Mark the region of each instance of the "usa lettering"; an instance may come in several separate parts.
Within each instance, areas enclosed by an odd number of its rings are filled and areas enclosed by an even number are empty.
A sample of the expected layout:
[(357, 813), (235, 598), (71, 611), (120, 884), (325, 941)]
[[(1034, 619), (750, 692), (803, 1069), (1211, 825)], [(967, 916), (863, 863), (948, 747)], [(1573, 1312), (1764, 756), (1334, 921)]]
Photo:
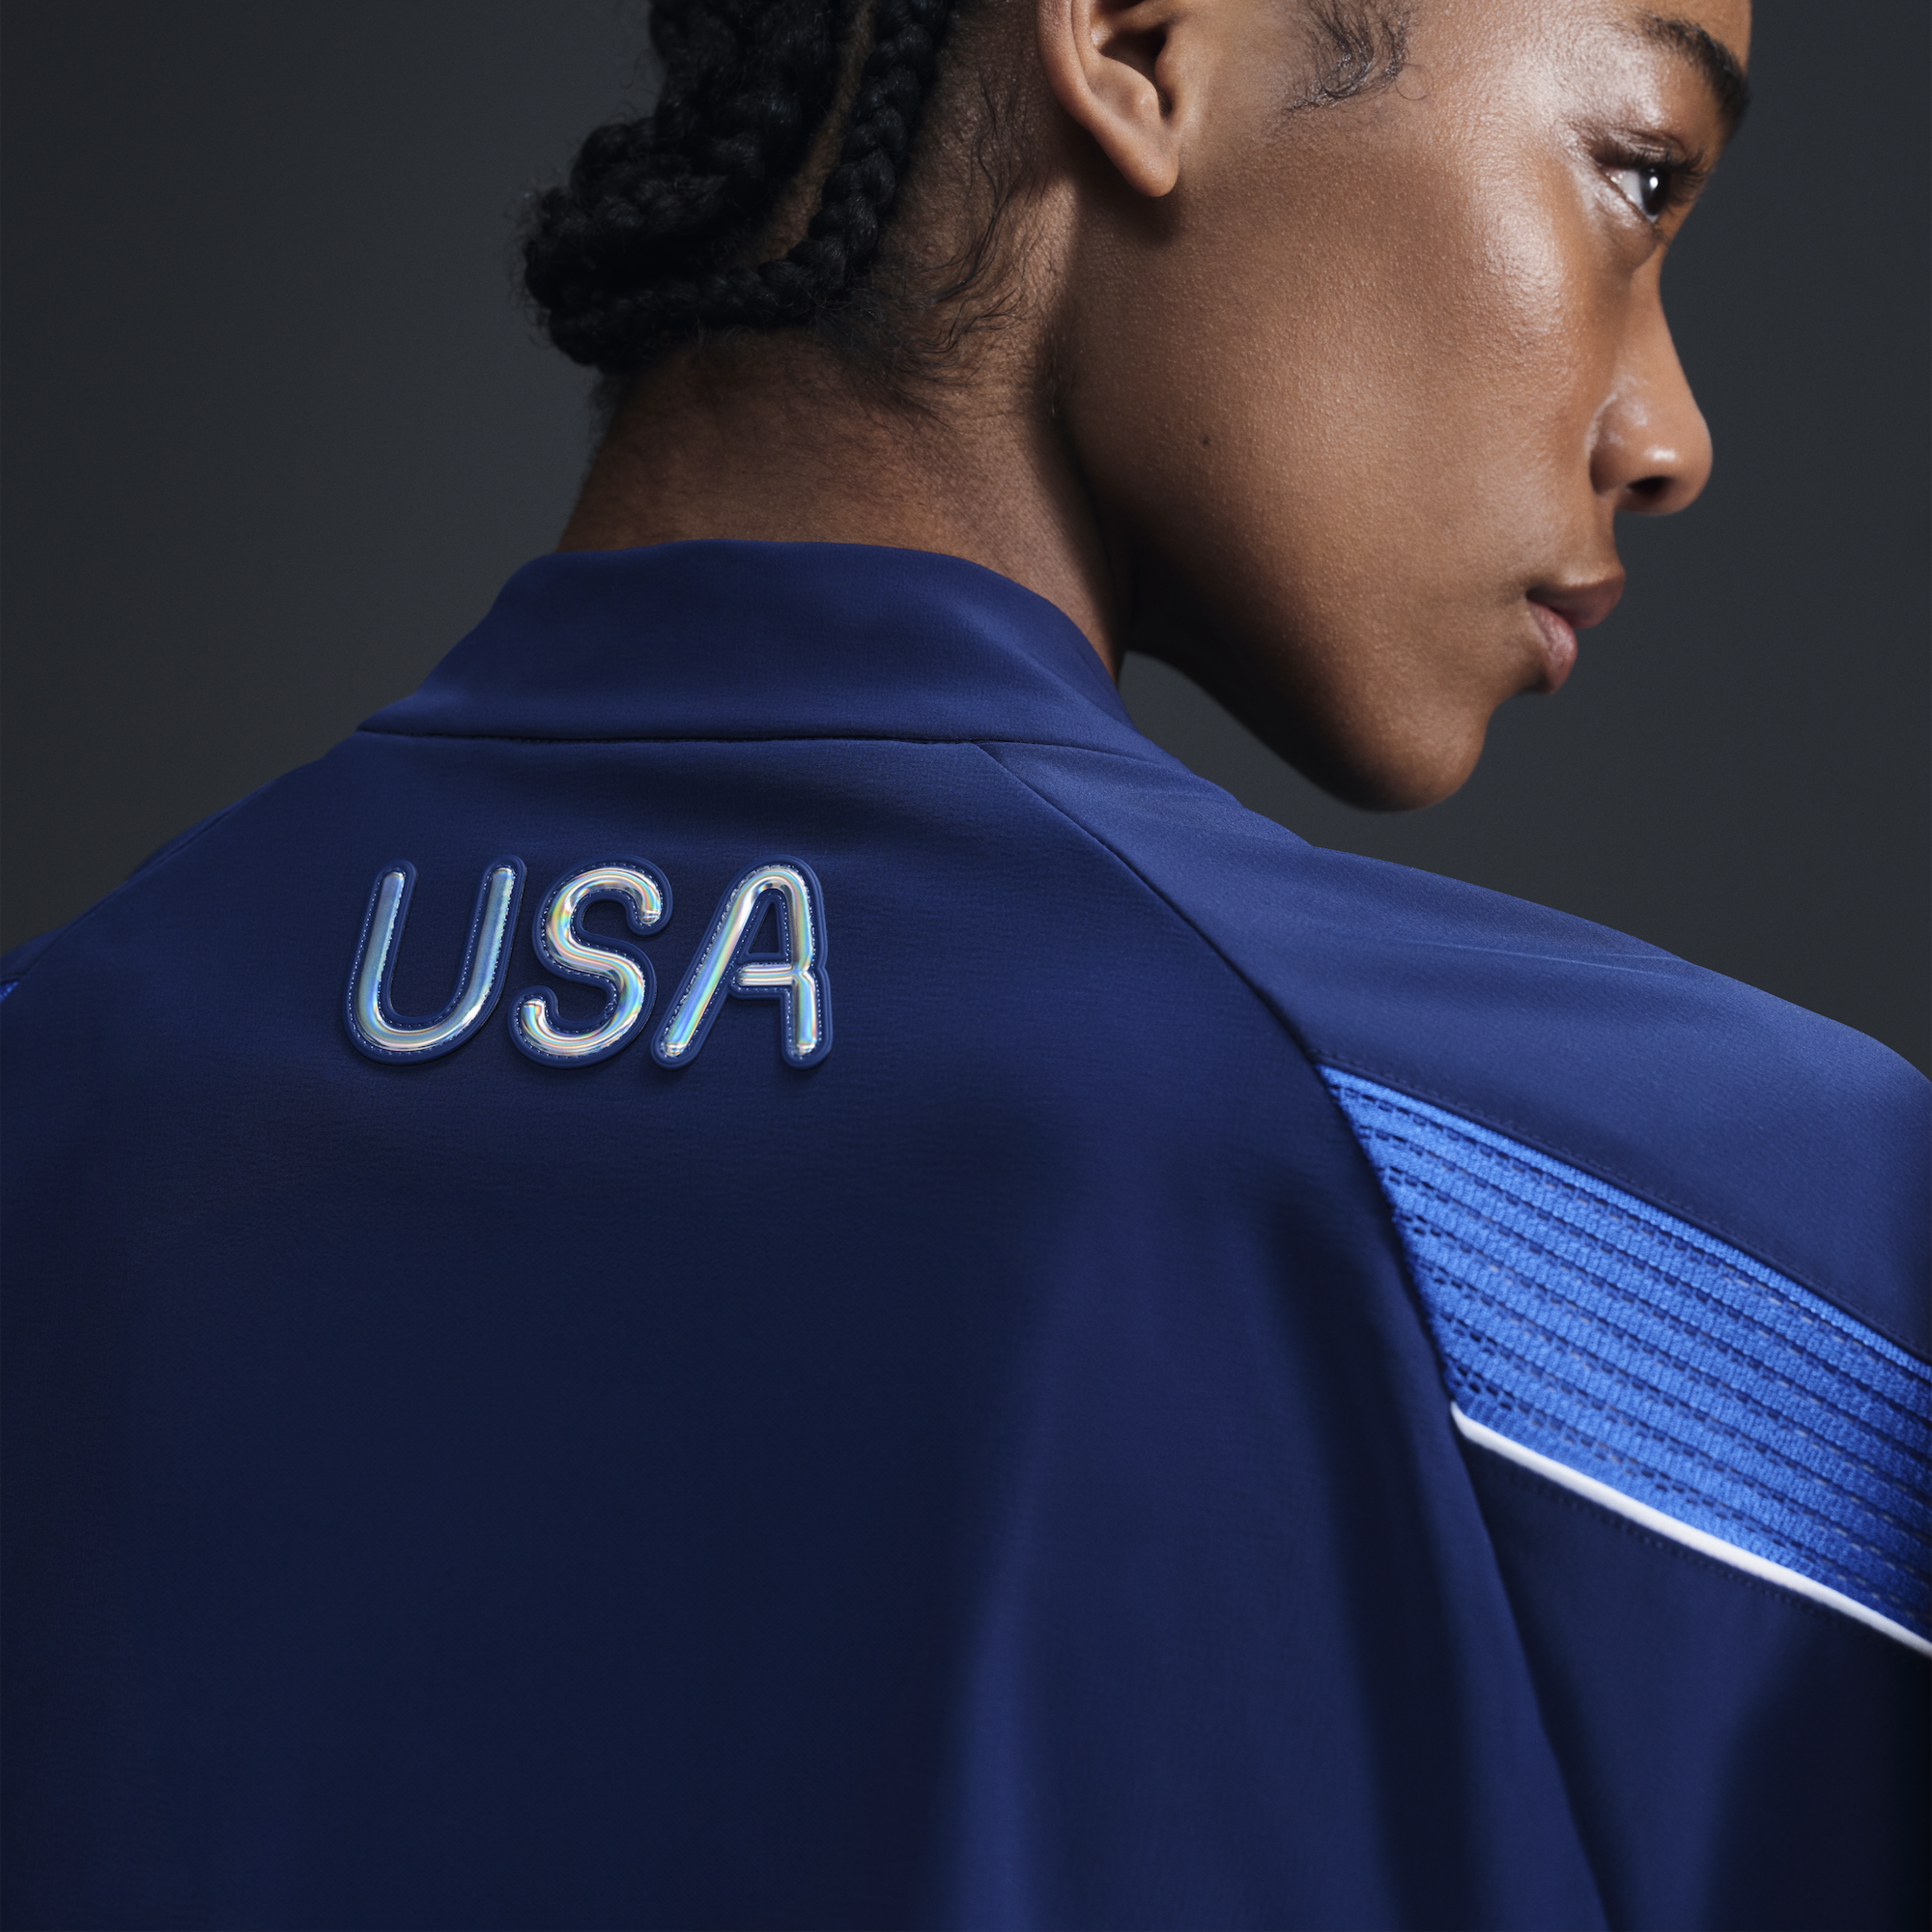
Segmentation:
[[(746, 868), (725, 890), (659, 1026), (649, 1026), (658, 988), (655, 970), (641, 944), (661, 932), (671, 919), (672, 888), (659, 869), (643, 860), (616, 857), (566, 874), (544, 895), (532, 918), (532, 942), (541, 962), (558, 976), (603, 992), (603, 1010), (588, 1028), (565, 1026), (553, 988), (527, 988), (510, 1000), (508, 1029), (518, 1049), (540, 1064), (566, 1068), (606, 1059), (648, 1034), (652, 1058), (668, 1068), (694, 1060), (728, 1000), (775, 1002), (781, 1055), (801, 1069), (823, 1060), (832, 1045), (827, 934), (822, 889), (810, 866), (791, 858), (766, 860)], [(397, 1013), (390, 994), (417, 876), (413, 865), (400, 860), (380, 870), (372, 886), (349, 979), (344, 1012), (351, 1042), (369, 1058), (394, 1064), (428, 1061), (455, 1050), (484, 1026), (502, 997), (526, 874), (522, 860), (508, 855), (484, 868), (454, 988), (448, 1003), (435, 1015), (410, 1017)], [(622, 940), (586, 933), (580, 922), (584, 909), (602, 900), (621, 908), (629, 932)], [(777, 929), (776, 952), (752, 950), (769, 917)]]

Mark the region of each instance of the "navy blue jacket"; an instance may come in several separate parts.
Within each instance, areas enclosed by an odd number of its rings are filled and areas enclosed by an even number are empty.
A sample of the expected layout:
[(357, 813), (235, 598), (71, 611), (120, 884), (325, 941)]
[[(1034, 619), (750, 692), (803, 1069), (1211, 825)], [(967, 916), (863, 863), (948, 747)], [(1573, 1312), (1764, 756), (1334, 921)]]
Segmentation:
[(15, 1926), (1903, 1926), (1924, 1913), (1928, 1627), (1926, 1084), (1871, 1041), (1603, 928), (1450, 882), (1310, 847), (1190, 774), (1136, 734), (1084, 639), (1030, 592), (957, 560), (861, 548), (702, 544), (533, 562), (421, 688), (330, 752), (182, 837), (88, 914), (6, 963), (6, 1917)]

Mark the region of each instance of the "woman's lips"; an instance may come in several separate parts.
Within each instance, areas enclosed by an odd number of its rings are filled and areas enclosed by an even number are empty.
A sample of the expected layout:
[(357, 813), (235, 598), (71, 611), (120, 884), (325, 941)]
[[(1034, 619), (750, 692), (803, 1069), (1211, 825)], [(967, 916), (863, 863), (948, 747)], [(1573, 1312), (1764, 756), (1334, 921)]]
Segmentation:
[(1574, 667), (1578, 652), (1576, 632), (1599, 623), (1611, 613), (1621, 596), (1624, 583), (1621, 573), (1614, 577), (1574, 588), (1539, 590), (1530, 594), (1527, 600), (1539, 633), (1544, 661), (1544, 674), (1540, 688), (1552, 693), (1561, 687)]
[(1544, 660), (1543, 676), (1538, 688), (1544, 693), (1553, 693), (1560, 688), (1574, 668), (1579, 651), (1575, 630), (1571, 623), (1548, 604), (1532, 598), (1528, 607), (1535, 620), (1540, 635)]

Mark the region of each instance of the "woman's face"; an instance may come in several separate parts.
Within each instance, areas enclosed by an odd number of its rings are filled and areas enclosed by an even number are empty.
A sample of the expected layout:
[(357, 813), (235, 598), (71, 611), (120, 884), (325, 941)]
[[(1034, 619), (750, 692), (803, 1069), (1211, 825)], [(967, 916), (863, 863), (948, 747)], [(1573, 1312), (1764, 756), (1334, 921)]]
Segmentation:
[(1311, 776), (1348, 799), (1390, 808), (1445, 797), (1474, 768), (1493, 709), (1515, 693), (1556, 689), (1574, 660), (1575, 630), (1606, 615), (1622, 585), (1612, 526), (1617, 512), (1667, 513), (1696, 496), (1710, 467), (1709, 437), (1678, 365), (1660, 302), (1662, 260), (1697, 182), (1730, 133), (1723, 56), (1745, 56), (1748, 0), (1659, 0), (1664, 18), (1633, 0), (1424, 0), (1412, 10), (1405, 64), (1392, 85), (1342, 104), (1284, 112), (1284, 77), (1310, 70), (1306, 14), (1276, 0), (1226, 0), (1222, 34), (1169, 44), (1180, 172), (1166, 196), (1099, 193), (1076, 239), (1066, 328), (1066, 424), (1124, 580), (1135, 643), (1180, 664)]

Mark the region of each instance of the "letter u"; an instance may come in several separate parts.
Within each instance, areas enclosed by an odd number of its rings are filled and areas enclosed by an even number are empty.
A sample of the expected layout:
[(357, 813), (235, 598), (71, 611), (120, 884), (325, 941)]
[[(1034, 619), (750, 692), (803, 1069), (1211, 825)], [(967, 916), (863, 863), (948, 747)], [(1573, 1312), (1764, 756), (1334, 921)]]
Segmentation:
[(405, 1064), (427, 1060), (449, 1052), (469, 1038), (487, 1021), (500, 994), (506, 976), (509, 939), (523, 888), (525, 868), (520, 859), (507, 856), (487, 868), (479, 887), (461, 968), (452, 999), (440, 1012), (428, 1018), (410, 1019), (396, 1015), (389, 998), (394, 968), (417, 877), (413, 865), (404, 860), (386, 867), (375, 879), (350, 976), (346, 1002), (346, 1019), (351, 1040), (362, 1053), (382, 1061)]

